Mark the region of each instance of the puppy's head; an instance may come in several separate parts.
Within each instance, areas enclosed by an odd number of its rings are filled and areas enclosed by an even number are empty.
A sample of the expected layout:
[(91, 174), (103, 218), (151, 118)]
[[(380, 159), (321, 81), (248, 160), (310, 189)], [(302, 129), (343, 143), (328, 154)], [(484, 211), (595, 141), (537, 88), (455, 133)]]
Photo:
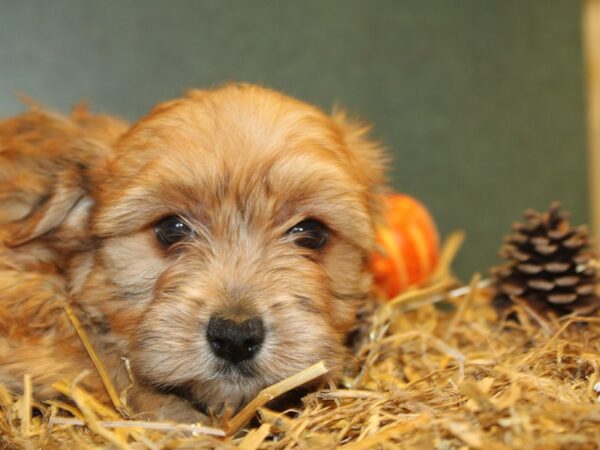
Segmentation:
[(344, 355), (343, 339), (355, 320), (355, 304), (368, 295), (371, 281), (365, 264), (373, 247), (373, 223), (382, 171), (379, 148), (364, 139), (365, 130), (346, 122), (342, 116), (329, 117), (314, 107), (256, 86), (230, 85), (214, 91), (192, 91), (187, 97), (161, 105), (127, 132), (116, 146), (116, 157), (98, 171), (90, 226), (99, 243), (96, 254), (80, 264), (77, 284), (87, 312), (105, 317), (113, 331), (125, 338), (134, 373), (146, 383), (163, 389), (184, 387), (193, 392), (196, 400), (212, 406), (225, 402), (237, 405), (252, 398), (262, 388), (321, 360), (338, 370)]

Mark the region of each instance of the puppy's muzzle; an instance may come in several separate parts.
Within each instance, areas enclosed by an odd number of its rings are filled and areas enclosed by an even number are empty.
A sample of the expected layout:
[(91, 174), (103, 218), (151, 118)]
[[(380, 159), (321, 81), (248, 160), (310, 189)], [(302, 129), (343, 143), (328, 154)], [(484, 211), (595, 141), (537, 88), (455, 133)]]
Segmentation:
[(206, 337), (214, 354), (218, 357), (233, 363), (237, 363), (251, 359), (257, 354), (263, 343), (265, 335), (264, 325), (262, 319), (258, 318), (253, 318), (240, 323), (217, 316), (214, 316), (210, 318), (206, 333)]

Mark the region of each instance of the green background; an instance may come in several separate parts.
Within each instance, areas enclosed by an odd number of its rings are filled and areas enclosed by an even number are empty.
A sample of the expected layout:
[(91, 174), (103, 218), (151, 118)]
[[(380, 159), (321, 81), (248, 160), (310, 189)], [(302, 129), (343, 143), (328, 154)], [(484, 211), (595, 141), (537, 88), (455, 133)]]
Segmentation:
[(443, 233), (462, 227), (468, 238), (456, 266), (463, 278), (475, 270), (484, 270), (497, 261), (496, 253), (502, 236), (526, 207), (545, 208), (554, 198), (562, 201), (577, 223), (587, 221), (584, 102), (579, 0), (380, 0), (248, 1), (80, 0), (22, 1), (0, 0), (0, 117), (23, 110), (15, 94), (21, 91), (63, 112), (83, 98), (96, 110), (135, 119), (157, 102), (176, 96), (190, 87), (205, 87), (231, 80), (263, 83), (328, 109), (335, 103), (345, 106), (351, 113), (375, 124), (374, 133), (395, 156), (389, 171), (395, 188), (420, 198), (429, 206)]

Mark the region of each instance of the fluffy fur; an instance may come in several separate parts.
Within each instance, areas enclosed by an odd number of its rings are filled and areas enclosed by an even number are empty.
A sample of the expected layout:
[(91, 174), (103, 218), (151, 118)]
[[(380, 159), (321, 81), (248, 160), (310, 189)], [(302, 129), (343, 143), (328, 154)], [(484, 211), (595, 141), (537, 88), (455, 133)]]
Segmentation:
[[(131, 127), (113, 118), (92, 116), (81, 110), (68, 119), (36, 109), (0, 124), (0, 239), (6, 243), (0, 249), (0, 381), (18, 392), (24, 372), (32, 374), (35, 394), (42, 399), (57, 395), (50, 386), (56, 380), (76, 377), (87, 368), (86, 387), (102, 398), (106, 395), (61, 308), (70, 303), (84, 323), (120, 391), (132, 383), (122, 361), (130, 361), (134, 387), (128, 390), (128, 402), (141, 414), (187, 420), (195, 418), (197, 404), (216, 410), (226, 403), (238, 408), (263, 388), (323, 359), (338, 375), (347, 352), (342, 341), (355, 324), (357, 305), (369, 295), (371, 279), (366, 266), (373, 244), (383, 166), (380, 148), (365, 137), (366, 129), (335, 113), (332, 117), (302, 102), (257, 86), (232, 84), (211, 91), (191, 91), (184, 97), (160, 105)], [(266, 328), (264, 343), (255, 359), (244, 362), (244, 371), (223, 362), (212, 353), (205, 337), (208, 320), (213, 314), (236, 320), (260, 316)], [(307, 217), (317, 219), (328, 226), (330, 239), (323, 249), (313, 250), (298, 246), (286, 231)], [(156, 239), (155, 226), (160, 219), (172, 215), (182, 216), (195, 235), (167, 249)]]

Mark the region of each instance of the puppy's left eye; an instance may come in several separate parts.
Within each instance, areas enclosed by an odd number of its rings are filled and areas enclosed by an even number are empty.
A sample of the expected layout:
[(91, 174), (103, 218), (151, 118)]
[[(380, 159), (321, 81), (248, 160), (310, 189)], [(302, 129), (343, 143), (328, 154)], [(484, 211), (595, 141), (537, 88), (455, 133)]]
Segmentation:
[(170, 216), (160, 220), (155, 227), (155, 233), (158, 240), (165, 246), (170, 246), (186, 237), (190, 236), (194, 233), (190, 228), (180, 217), (174, 216)]
[(322, 223), (314, 219), (306, 219), (291, 227), (287, 232), (287, 234), (299, 234), (294, 243), (299, 246), (315, 250), (322, 248), (327, 242), (329, 238), (329, 232), (327, 227)]

